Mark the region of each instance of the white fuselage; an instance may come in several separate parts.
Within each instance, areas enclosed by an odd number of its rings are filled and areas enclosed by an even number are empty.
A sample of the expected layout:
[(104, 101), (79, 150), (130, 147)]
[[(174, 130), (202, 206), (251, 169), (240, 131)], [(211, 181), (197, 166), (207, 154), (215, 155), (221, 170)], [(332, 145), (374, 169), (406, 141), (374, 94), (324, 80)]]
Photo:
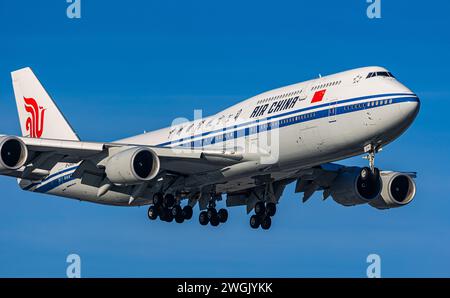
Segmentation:
[[(258, 163), (242, 171), (237, 170), (224, 173), (223, 181), (213, 181), (217, 186), (217, 192), (229, 192), (251, 187), (255, 176), (264, 168), (275, 179), (286, 178), (301, 169), (362, 154), (366, 145), (381, 147), (395, 139), (407, 129), (417, 114), (420, 105), (418, 97), (409, 89), (397, 81), (394, 77), (382, 75), (366, 78), (371, 73), (389, 73), (386, 69), (379, 67), (364, 67), (268, 91), (250, 98), (212, 116), (180, 124), (117, 141), (116, 143), (159, 146), (192, 148), (207, 150), (233, 151), (249, 155), (261, 156)], [(97, 188), (81, 184), (79, 179), (71, 179), (71, 175), (78, 165), (58, 164), (51, 172), (50, 176), (43, 181), (25, 189), (106, 204), (128, 205), (129, 195), (111, 191), (99, 199), (96, 197)], [(148, 203), (147, 198), (142, 198), (134, 203), (139, 205)]]

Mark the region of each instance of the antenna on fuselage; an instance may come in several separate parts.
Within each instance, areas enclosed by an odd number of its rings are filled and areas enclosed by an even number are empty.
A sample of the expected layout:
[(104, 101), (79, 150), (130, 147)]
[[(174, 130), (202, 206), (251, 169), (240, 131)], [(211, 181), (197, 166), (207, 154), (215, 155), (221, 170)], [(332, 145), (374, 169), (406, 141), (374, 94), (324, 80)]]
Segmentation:
[(322, 77), (320, 73), (319, 74), (319, 78), (321, 78)]

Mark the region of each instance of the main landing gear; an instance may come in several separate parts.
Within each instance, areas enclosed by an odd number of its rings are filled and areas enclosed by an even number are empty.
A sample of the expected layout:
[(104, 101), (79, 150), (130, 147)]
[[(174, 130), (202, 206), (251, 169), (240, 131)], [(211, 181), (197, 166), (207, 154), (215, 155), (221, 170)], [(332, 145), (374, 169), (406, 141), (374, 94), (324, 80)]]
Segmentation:
[(223, 208), (217, 211), (214, 200), (209, 203), (208, 209), (206, 211), (202, 211), (199, 216), (199, 220), (200, 224), (204, 226), (208, 224), (209, 222), (212, 226), (217, 227), (220, 223), (224, 223), (227, 221), (228, 217), (228, 212), (227, 210)]
[(191, 206), (188, 205), (182, 208), (172, 194), (166, 194), (164, 197), (162, 193), (156, 193), (153, 198), (153, 205), (149, 207), (148, 212), (148, 216), (150, 220), (155, 220), (159, 217), (162, 221), (171, 222), (174, 220), (178, 223), (182, 223), (186, 220), (191, 219), (193, 214), (193, 210)]
[(276, 211), (276, 204), (272, 202), (265, 203), (261, 201), (260, 201), (255, 204), (254, 211), (255, 209), (255, 214), (250, 217), (250, 226), (254, 229), (256, 229), (260, 227), (265, 230), (268, 230), (271, 226), (272, 221), (271, 218), (275, 215)]

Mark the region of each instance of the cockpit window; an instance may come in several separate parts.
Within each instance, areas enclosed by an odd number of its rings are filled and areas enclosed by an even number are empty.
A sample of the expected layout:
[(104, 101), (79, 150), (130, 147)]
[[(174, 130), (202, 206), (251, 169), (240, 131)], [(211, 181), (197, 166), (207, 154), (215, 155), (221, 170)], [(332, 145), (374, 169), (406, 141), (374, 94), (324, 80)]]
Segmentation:
[(377, 72), (377, 76), (389, 77), (389, 76), (388, 72)]
[(393, 73), (387, 72), (372, 72), (367, 75), (366, 79), (371, 78), (376, 76), (383, 77), (389, 77), (396, 78), (391, 74)]

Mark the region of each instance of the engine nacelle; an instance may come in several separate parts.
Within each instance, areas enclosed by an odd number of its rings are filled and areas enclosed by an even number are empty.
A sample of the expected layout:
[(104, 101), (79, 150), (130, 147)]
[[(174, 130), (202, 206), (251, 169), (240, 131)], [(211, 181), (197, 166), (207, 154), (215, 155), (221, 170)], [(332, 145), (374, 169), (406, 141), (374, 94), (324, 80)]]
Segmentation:
[(367, 203), (375, 199), (381, 194), (382, 184), (380, 177), (374, 176), (368, 168), (350, 167), (339, 174), (330, 188), (330, 193), (334, 200), (338, 203), (345, 206), (350, 206)]
[(105, 171), (108, 179), (114, 184), (127, 185), (137, 184), (143, 182), (148, 181), (156, 177), (160, 169), (160, 163), (159, 158), (153, 150), (143, 147), (137, 147), (129, 149), (117, 153), (108, 160), (105, 166)]
[(381, 172), (381, 178), (383, 184), (381, 193), (379, 197), (368, 203), (372, 206), (378, 209), (386, 209), (400, 207), (406, 205), (412, 201), (415, 195), (416, 191), (416, 186), (414, 181), (412, 177), (404, 173), (396, 172)]
[(28, 150), (26, 146), (23, 141), (16, 137), (12, 136), (4, 136), (0, 138), (0, 171), (7, 170), (16, 170), (20, 168), (24, 165), (27, 160), (28, 156)]

